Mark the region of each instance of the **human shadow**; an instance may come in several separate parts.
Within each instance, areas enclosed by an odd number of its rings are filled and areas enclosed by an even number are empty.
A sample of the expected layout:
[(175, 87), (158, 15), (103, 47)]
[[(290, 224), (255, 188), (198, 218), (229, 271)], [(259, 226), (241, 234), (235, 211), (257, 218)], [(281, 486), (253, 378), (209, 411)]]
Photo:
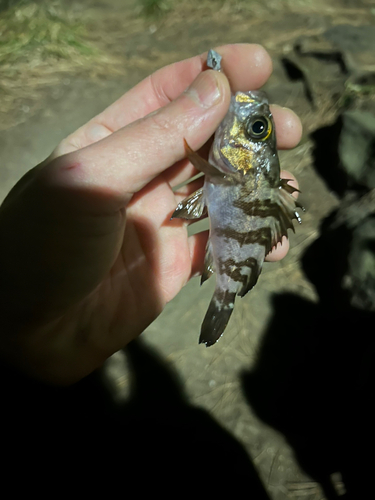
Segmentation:
[(27, 459), (27, 469), (36, 473), (42, 470), (44, 475), (52, 474), (65, 483), (86, 477), (87, 470), (94, 485), (99, 477), (110, 483), (117, 480), (144, 498), (161, 492), (164, 498), (172, 497), (182, 491), (186, 494), (223, 494), (246, 490), (254, 500), (269, 500), (267, 495), (245, 450), (240, 443), (211, 418), (207, 412), (189, 404), (177, 376), (161, 357), (143, 342), (137, 340), (128, 345), (125, 351), (131, 371), (130, 396), (122, 403), (115, 403), (98, 372), (69, 388), (48, 387), (31, 380), (3, 366), (1, 379), (3, 426), (8, 431), (9, 441), (6, 453), (11, 463), (18, 455), (29, 456), (29, 450), (38, 450), (38, 459)]
[[(373, 311), (354, 307), (348, 290), (343, 284), (349, 268), (348, 256), (352, 247), (355, 228), (347, 224), (335, 224), (337, 213), (333, 213), (322, 222), (319, 238), (304, 252), (301, 265), (307, 277), (315, 287), (319, 298), (318, 302), (311, 302), (295, 294), (276, 294), (273, 298), (273, 317), (264, 337), (255, 368), (242, 375), (243, 388), (249, 403), (261, 419), (282, 433), (291, 445), (302, 468), (321, 485), (327, 499), (343, 498), (332, 478), (332, 473), (340, 473), (347, 499), (371, 498), (373, 494), (372, 473), (372, 452), (375, 444), (374, 433), (375, 411), (373, 400), (375, 377), (375, 348), (374, 325), (375, 315)], [(325, 181), (340, 195), (345, 193), (343, 177), (336, 178), (331, 171)], [(374, 240), (363, 240), (359, 246), (365, 252), (374, 248)], [(327, 137), (325, 130), (319, 136)], [(328, 156), (325, 161), (333, 160)], [(332, 154), (336, 154), (333, 146)]]

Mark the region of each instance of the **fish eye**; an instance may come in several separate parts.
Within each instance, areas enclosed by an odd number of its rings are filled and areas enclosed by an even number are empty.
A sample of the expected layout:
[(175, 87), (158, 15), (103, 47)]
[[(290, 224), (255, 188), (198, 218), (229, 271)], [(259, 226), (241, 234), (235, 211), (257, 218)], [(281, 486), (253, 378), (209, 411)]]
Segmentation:
[(246, 126), (247, 133), (250, 138), (260, 140), (268, 137), (270, 133), (271, 125), (268, 119), (264, 116), (255, 116), (251, 117)]

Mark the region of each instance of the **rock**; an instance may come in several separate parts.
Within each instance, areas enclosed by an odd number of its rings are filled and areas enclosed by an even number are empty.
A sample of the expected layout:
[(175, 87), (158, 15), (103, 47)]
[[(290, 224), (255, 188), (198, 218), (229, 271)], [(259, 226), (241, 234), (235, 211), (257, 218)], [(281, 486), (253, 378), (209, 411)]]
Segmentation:
[[(327, 303), (347, 304), (347, 306), (369, 312), (375, 312), (375, 115), (368, 112), (356, 111), (343, 112), (334, 125), (322, 128), (315, 132), (314, 137), (316, 144), (315, 160), (317, 169), (331, 188), (337, 192), (341, 199), (339, 207), (323, 222), (319, 239), (313, 244), (310, 257), (310, 262), (320, 262), (320, 274), (312, 273), (311, 277), (318, 291), (320, 297), (325, 299)], [(326, 263), (329, 267), (321, 268)]]
[(375, 311), (375, 217), (374, 215), (363, 220), (352, 232), (352, 239), (348, 256), (348, 268), (342, 283), (343, 288), (346, 289), (350, 297), (350, 304), (354, 307), (364, 310), (371, 311)]
[(326, 232), (331, 234), (331, 241), (337, 244), (336, 253), (340, 252), (339, 234), (348, 234), (346, 249), (346, 269), (342, 276), (341, 287), (347, 293), (350, 305), (359, 309), (370, 311), (375, 311), (375, 189), (373, 189), (362, 196), (357, 192), (347, 192), (339, 207), (335, 213), (332, 222), (328, 225)]
[(362, 75), (366, 73), (375, 71), (375, 30), (373, 26), (355, 26), (343, 24), (333, 27), (319, 35), (305, 37), (301, 37), (296, 45), (296, 49), (301, 55), (312, 56), (328, 60), (342, 61), (342, 68), (347, 73), (357, 75)]
[(342, 114), (342, 128), (339, 140), (338, 151), (341, 167), (346, 173), (350, 181), (364, 187), (371, 189), (375, 188), (375, 116), (371, 113), (359, 111), (347, 111)]
[(341, 48), (342, 51), (356, 53), (361, 53), (369, 51), (374, 52), (375, 42), (375, 30), (373, 25), (369, 25), (355, 26), (347, 24), (338, 24), (325, 31), (323, 35), (326, 40)]
[[(294, 53), (288, 55), (289, 58), (294, 58), (293, 63), (298, 66), (303, 73), (306, 82), (312, 89), (318, 83), (329, 78), (332, 84), (335, 79), (342, 80), (346, 83), (346, 90), (370, 94), (375, 94), (375, 26), (354, 26), (342, 24), (333, 27), (322, 33), (313, 35), (299, 37), (294, 44)], [(320, 70), (316, 65), (317, 60), (320, 64)]]
[(295, 44), (294, 48), (297, 54), (302, 57), (311, 57), (316, 58), (322, 61), (338, 63), (342, 73), (346, 74), (347, 70), (343, 59), (343, 55), (340, 46), (326, 38), (325, 38), (324, 34), (309, 36), (303, 36), (299, 38)]

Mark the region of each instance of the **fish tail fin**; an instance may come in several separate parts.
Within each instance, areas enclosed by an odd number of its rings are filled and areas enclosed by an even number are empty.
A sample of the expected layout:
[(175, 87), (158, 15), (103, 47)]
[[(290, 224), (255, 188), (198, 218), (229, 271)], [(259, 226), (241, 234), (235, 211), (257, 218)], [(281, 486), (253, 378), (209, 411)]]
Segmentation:
[(235, 292), (224, 291), (217, 288), (214, 293), (202, 324), (199, 343), (203, 343), (208, 347), (216, 343), (223, 333), (227, 325), (234, 308)]

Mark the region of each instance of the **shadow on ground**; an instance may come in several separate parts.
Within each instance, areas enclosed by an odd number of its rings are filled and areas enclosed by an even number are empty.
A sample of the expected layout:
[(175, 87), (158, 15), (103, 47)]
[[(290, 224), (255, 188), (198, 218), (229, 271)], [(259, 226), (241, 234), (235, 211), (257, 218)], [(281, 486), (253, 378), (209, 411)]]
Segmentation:
[(54, 475), (58, 480), (68, 484), (79, 477), (83, 481), (88, 472), (92, 478), (86, 487), (91, 488), (98, 481), (124, 481), (124, 488), (135, 488), (143, 498), (162, 492), (164, 497), (174, 496), (176, 485), (185, 492), (219, 494), (248, 491), (252, 498), (262, 500), (268, 499), (245, 449), (204, 411), (189, 405), (175, 375), (160, 358), (140, 341), (134, 341), (125, 349), (132, 372), (131, 395), (126, 403), (116, 406), (96, 373), (67, 389), (50, 388), (25, 378), (2, 367), (1, 372), (2, 386), (1, 391), (3, 426), (7, 429), (4, 452), (8, 457), (8, 464), (18, 464), (14, 471), (19, 474), (23, 467), (37, 478), (42, 471), (44, 477)]
[[(351, 227), (349, 222), (339, 223), (345, 211), (338, 209), (323, 221), (319, 237), (305, 252), (301, 263), (307, 278), (314, 284), (319, 297), (319, 303), (313, 303), (293, 294), (275, 295), (273, 301), (273, 319), (264, 337), (256, 368), (242, 375), (243, 387), (250, 404), (261, 419), (284, 434), (294, 451), (301, 466), (316, 481), (320, 483), (328, 500), (339, 498), (340, 493), (332, 479), (333, 474), (340, 473), (346, 494), (345, 499), (369, 498), (373, 496), (371, 451), (375, 444), (374, 433), (375, 411), (373, 400), (375, 377), (374, 359), (375, 355), (374, 321), (375, 317), (372, 307), (353, 307), (353, 297), (343, 285), (350, 269), (350, 259), (356, 246), (361, 250), (359, 262), (374, 245), (368, 232), (362, 241), (357, 241), (359, 224)], [(337, 140), (327, 149), (326, 138), (331, 136), (326, 127), (315, 134), (317, 163), (328, 185), (340, 195), (344, 195), (348, 181), (338, 169)], [(361, 224), (374, 224), (374, 215), (365, 215)], [(362, 304), (368, 305), (367, 297), (363, 297)], [(360, 292), (366, 291), (362, 280)], [(336, 133), (339, 122), (331, 129)]]
[[(373, 430), (375, 414), (373, 403), (375, 376), (373, 361), (375, 350), (375, 341), (373, 333), (374, 315), (350, 307), (337, 292), (332, 269), (336, 256), (328, 254), (324, 248), (318, 246), (309, 250), (305, 257), (305, 266), (310, 265), (310, 272), (327, 278), (320, 283), (320, 304), (316, 305), (292, 294), (276, 296), (273, 303), (274, 313), (273, 320), (265, 336), (257, 368), (243, 377), (244, 390), (251, 405), (261, 419), (283, 433), (294, 449), (299, 462), (308, 474), (321, 484), (328, 500), (337, 497), (329, 476), (336, 472), (340, 472), (348, 494), (347, 498), (369, 498), (372, 487), (371, 463), (367, 463), (370, 450), (374, 449), (374, 437)], [(325, 262), (328, 269), (315, 264)]]

